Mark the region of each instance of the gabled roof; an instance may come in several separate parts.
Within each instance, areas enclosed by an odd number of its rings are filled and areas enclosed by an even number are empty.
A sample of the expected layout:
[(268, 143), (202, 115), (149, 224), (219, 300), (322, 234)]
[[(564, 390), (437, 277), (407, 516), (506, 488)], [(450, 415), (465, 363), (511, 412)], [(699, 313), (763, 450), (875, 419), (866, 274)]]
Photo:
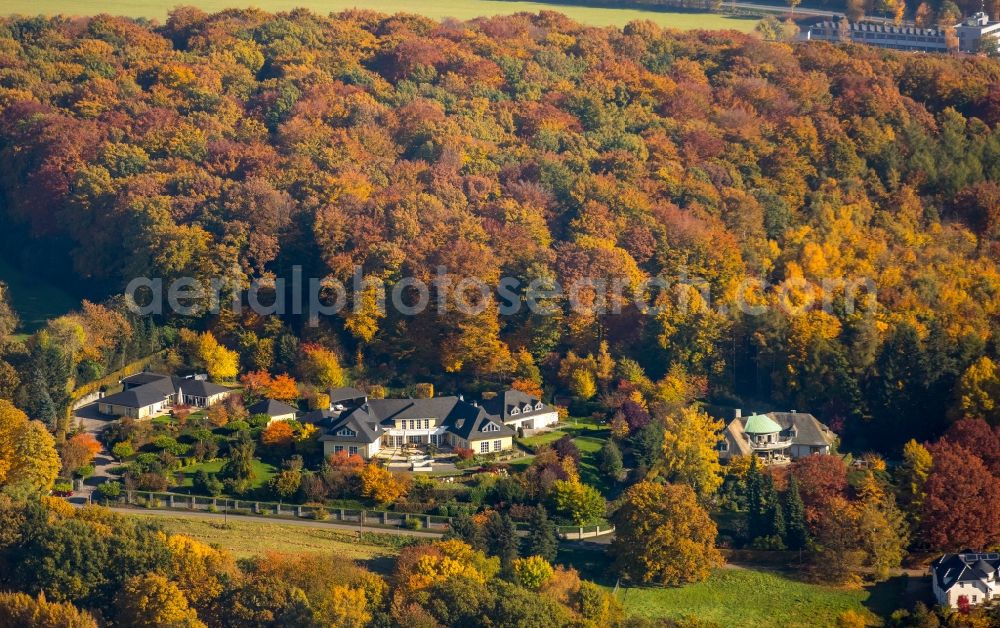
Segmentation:
[(170, 380), (170, 376), (151, 372), (140, 372), (122, 379), (121, 383), (125, 385), (135, 387), (159, 381)]
[(749, 417), (743, 425), (743, 431), (747, 434), (753, 435), (756, 434), (769, 434), (781, 432), (781, 426), (766, 415), (756, 414)]
[(281, 416), (289, 414), (295, 415), (298, 411), (298, 409), (280, 401), (269, 399), (264, 399), (246, 408), (250, 415), (264, 414), (272, 417), (277, 416)]
[[(381, 425), (365, 410), (361, 408), (356, 409), (342, 413), (337, 417), (324, 421), (324, 433), (320, 436), (319, 441), (345, 441), (363, 443), (374, 443), (380, 439), (384, 431)], [(337, 432), (345, 427), (353, 431), (356, 435), (338, 435)]]
[(185, 395), (189, 395), (201, 397), (208, 397), (230, 391), (230, 389), (224, 387), (205, 380), (180, 378), (173, 378), (173, 382), (176, 389)]
[(495, 437), (500, 438), (514, 435), (515, 431), (502, 422), (499, 418), (488, 415), (484, 409), (480, 407), (478, 413), (471, 417), (457, 419), (453, 424), (449, 426), (449, 430), (467, 441), (472, 441)]
[(122, 392), (104, 397), (101, 402), (125, 407), (140, 408), (164, 401), (169, 397), (183, 391), (184, 395), (203, 397), (209, 397), (227, 392), (231, 389), (200, 379), (175, 377), (160, 374), (143, 372), (127, 377), (121, 380), (124, 385), (133, 387)]
[[(509, 420), (515, 420), (522, 417), (551, 412), (555, 410), (552, 406), (545, 404), (539, 399), (518, 390), (509, 389), (491, 399), (483, 400), (482, 405), (489, 415), (499, 418), (504, 421)], [(518, 410), (516, 414), (510, 414), (514, 409)], [(536, 409), (539, 403), (543, 404), (540, 409)]]
[(981, 581), (991, 577), (995, 579), (998, 575), (997, 571), (1000, 567), (1000, 553), (978, 553), (968, 550), (957, 554), (945, 554), (932, 563), (934, 577), (939, 587), (943, 590), (947, 590), (959, 582)]
[(796, 444), (816, 446), (833, 445), (836, 441), (836, 434), (828, 427), (822, 423), (811, 414), (798, 412), (770, 412), (765, 415), (781, 426), (783, 430), (790, 430), (794, 427), (795, 434), (791, 441)]
[[(515, 432), (497, 417), (492, 417), (481, 407), (454, 396), (444, 396), (426, 399), (387, 399), (369, 400), (357, 407), (339, 413), (330, 411), (314, 411), (306, 414), (299, 420), (315, 423), (323, 428), (324, 433), (320, 440), (344, 440), (350, 437), (335, 436), (335, 432), (346, 425), (359, 433), (359, 440), (364, 433), (363, 442), (375, 442), (387, 429), (394, 428), (397, 420), (434, 419), (438, 425), (466, 440), (478, 440), (483, 438), (513, 436)], [(493, 431), (482, 431), (492, 424), (497, 428)]]
[(132, 408), (141, 408), (149, 406), (165, 401), (166, 396), (160, 389), (147, 385), (106, 396), (100, 399), (99, 403), (109, 404)]

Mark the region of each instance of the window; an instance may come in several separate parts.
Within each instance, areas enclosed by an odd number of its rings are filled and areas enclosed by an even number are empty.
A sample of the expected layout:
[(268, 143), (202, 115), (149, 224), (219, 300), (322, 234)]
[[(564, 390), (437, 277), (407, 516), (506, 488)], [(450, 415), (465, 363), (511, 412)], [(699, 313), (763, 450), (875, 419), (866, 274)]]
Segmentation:
[(348, 448), (348, 452), (350, 456), (357, 455), (359, 452), (359, 448), (356, 446), (351, 446)]
[(344, 427), (339, 430), (335, 433), (338, 436), (354, 437), (357, 436), (357, 432), (347, 427)]
[(536, 403), (534, 409), (537, 411), (539, 411), (543, 409), (543, 405), (540, 401)]
[(490, 423), (483, 427), (482, 431), (485, 432), (494, 432), (499, 431), (499, 427), (495, 424), (494, 423)]
[(502, 441), (500, 440), (497, 440), (493, 441), (493, 451), (497, 452), (501, 451), (502, 447)]
[(430, 420), (428, 419), (424, 419), (424, 426), (423, 424), (424, 429), (429, 429), (430, 427)]
[(729, 446), (728, 441), (721, 441), (718, 446), (718, 450), (722, 452), (726, 452), (729, 450)]
[(489, 451), (489, 442), (487, 441), (482, 441), (480, 444), (480, 453), (488, 453)]
[(344, 451), (344, 446), (340, 445), (335, 445), (334, 448), (334, 453), (340, 453)]
[(972, 603), (976, 603), (977, 601), (977, 595), (972, 595), (971, 600)]
[(518, 415), (520, 411), (519, 410), (519, 409), (515, 407), (516, 408), (512, 408), (510, 412), (510, 415)]

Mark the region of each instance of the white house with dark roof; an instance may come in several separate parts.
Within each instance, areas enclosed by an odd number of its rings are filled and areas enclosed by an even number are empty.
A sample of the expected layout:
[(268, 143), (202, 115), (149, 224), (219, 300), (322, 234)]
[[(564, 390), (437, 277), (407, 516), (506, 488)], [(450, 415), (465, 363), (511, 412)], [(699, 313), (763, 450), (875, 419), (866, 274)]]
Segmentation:
[(719, 445), (719, 459), (726, 460), (739, 455), (755, 455), (766, 464), (783, 464), (813, 454), (829, 454), (836, 441), (836, 435), (810, 413), (782, 412), (756, 413), (745, 417), (736, 409), (736, 416), (723, 430), (724, 439)]
[(466, 401), (460, 396), (445, 396), (426, 399), (357, 399), (352, 391), (338, 396), (336, 402), (331, 396), (331, 410), (311, 412), (302, 417), (302, 421), (315, 423), (321, 430), (320, 440), (324, 445), (324, 455), (342, 452), (370, 459), (382, 453), (410, 448), (446, 447), (471, 449), (477, 454), (496, 453), (512, 449), (516, 428), (535, 429), (548, 426), (558, 421), (558, 414), (554, 408), (520, 391), (508, 391), (481, 404)]
[(493, 398), (483, 401), (482, 405), (489, 415), (499, 418), (504, 424), (516, 430), (520, 428), (527, 430), (539, 429), (555, 425), (559, 419), (556, 408), (544, 403), (539, 399), (518, 390), (509, 389)]
[(124, 388), (122, 392), (103, 397), (97, 401), (98, 411), (106, 415), (139, 418), (146, 418), (165, 413), (173, 406), (182, 405), (204, 408), (223, 400), (231, 394), (231, 390), (198, 377), (183, 378), (153, 373), (144, 372), (124, 378), (121, 382)]
[(968, 550), (961, 553), (944, 555), (932, 563), (932, 589), (939, 604), (958, 609), (962, 604), (962, 597), (969, 606), (978, 606), (994, 600), (1000, 593), (1000, 553), (981, 553)]

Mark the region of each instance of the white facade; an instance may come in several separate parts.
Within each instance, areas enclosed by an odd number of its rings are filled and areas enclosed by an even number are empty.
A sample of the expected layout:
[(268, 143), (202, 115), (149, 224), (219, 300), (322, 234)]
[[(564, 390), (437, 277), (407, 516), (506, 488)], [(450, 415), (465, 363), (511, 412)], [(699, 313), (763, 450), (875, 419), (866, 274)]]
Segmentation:
[(932, 589), (939, 604), (953, 608), (959, 608), (963, 605), (962, 598), (969, 607), (986, 604), (1000, 596), (1000, 553), (977, 553), (967, 552), (965, 553), (944, 555), (932, 564)]
[(935, 577), (932, 584), (934, 594), (939, 604), (953, 608), (959, 608), (959, 598), (965, 596), (971, 606), (976, 606), (987, 602), (1000, 595), (1000, 584), (995, 579), (990, 581), (981, 580), (957, 582), (944, 591), (939, 585)]
[(372, 458), (377, 455), (380, 449), (380, 442), (378, 441), (369, 444), (353, 442), (346, 442), (326, 441), (323, 443), (324, 457), (328, 457), (333, 454), (341, 452), (345, 452), (349, 455), (358, 455), (367, 460)]
[(545, 428), (557, 424), (559, 419), (557, 411), (548, 412), (536, 415), (529, 415), (521, 417), (517, 415), (510, 415), (504, 423), (514, 429), (522, 428), (526, 430)]

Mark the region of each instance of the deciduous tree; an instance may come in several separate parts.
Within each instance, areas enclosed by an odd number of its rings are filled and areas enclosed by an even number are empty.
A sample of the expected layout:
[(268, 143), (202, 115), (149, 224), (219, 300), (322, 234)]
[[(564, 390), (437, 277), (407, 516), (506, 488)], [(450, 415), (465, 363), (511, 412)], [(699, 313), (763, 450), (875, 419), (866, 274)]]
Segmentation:
[(653, 582), (673, 586), (706, 579), (714, 568), (723, 564), (722, 556), (715, 547), (716, 527), (706, 511), (698, 502), (694, 491), (687, 485), (668, 485), (640, 482), (626, 491), (613, 518), (616, 527), (615, 538), (611, 544), (617, 571), (635, 582)]

